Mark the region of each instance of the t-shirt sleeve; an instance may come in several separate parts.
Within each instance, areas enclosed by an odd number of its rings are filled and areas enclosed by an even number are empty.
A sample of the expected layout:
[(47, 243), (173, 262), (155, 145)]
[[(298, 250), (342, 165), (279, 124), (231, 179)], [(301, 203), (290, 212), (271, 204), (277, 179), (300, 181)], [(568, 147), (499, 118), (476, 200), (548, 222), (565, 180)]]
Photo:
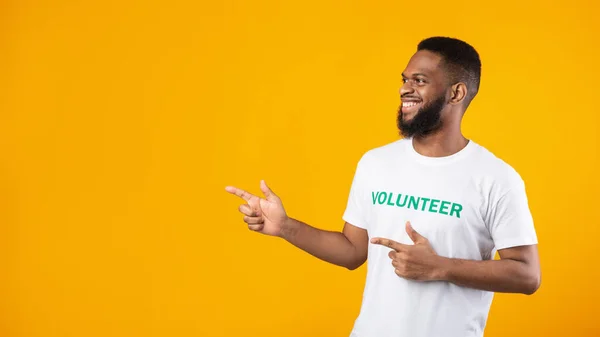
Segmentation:
[(367, 175), (366, 170), (366, 163), (365, 156), (364, 154), (357, 164), (353, 180), (351, 185), (346, 207), (346, 208), (343, 214), (343, 220), (354, 226), (365, 229), (368, 229), (368, 224), (366, 212), (367, 191), (365, 189)]
[(519, 176), (513, 178), (509, 187), (493, 203), (490, 208), (490, 215), (488, 218), (488, 224), (493, 241), (497, 250), (518, 246), (529, 245), (538, 243), (533, 219), (530, 210), (524, 182)]

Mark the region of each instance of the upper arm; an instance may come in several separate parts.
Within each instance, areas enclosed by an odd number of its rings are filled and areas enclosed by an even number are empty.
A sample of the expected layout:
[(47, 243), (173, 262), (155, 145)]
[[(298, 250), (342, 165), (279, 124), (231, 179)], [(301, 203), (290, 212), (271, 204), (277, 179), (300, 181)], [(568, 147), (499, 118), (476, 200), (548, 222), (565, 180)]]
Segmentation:
[(539, 258), (537, 246), (536, 244), (533, 245), (527, 245), (519, 246), (508, 248), (498, 250), (499, 257), (502, 259), (509, 259), (518, 261), (532, 266), (539, 269)]
[[(499, 187), (493, 191), (489, 205), (489, 209), (486, 215), (486, 224), (495, 246), (499, 251), (509, 248), (536, 245), (538, 242), (532, 214), (529, 208), (529, 204), (524, 182), (516, 172), (512, 171), (513, 172), (507, 180)], [(529, 250), (533, 248), (523, 248), (516, 251)]]
[(367, 230), (353, 225), (347, 222), (346, 221), (342, 232), (348, 240), (354, 247), (355, 254), (354, 269), (359, 267), (367, 260), (369, 239)]
[(541, 273), (537, 243), (532, 245), (525, 245), (502, 249), (498, 250), (498, 254), (501, 260), (512, 260), (520, 262), (525, 266), (526, 273), (536, 289), (538, 288), (541, 282)]
[(524, 180), (512, 169), (501, 189), (496, 190), (488, 214), (487, 223), (492, 239), (501, 259), (512, 260), (522, 263), (522, 270), (531, 282), (539, 285), (540, 275), (540, 266), (537, 245), (538, 241), (532, 214), (530, 210)]
[(342, 217), (345, 222), (343, 230), (343, 234), (353, 247), (353, 262), (349, 269), (354, 269), (359, 267), (367, 260), (369, 241), (368, 233), (369, 221), (367, 205), (368, 199), (366, 186), (371, 176), (367, 171), (368, 155), (364, 154), (357, 164), (348, 197), (346, 208)]

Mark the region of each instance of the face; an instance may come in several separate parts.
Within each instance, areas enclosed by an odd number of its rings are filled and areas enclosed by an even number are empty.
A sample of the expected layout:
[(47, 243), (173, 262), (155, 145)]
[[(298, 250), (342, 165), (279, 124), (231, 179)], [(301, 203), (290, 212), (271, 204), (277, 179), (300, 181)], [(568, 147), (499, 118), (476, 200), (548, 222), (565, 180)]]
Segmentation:
[(402, 103), (398, 111), (398, 117), (397, 124), (402, 135), (406, 137), (416, 137), (425, 136), (438, 130), (443, 126), (442, 111), (447, 104), (446, 93), (446, 86), (442, 67), (438, 66), (441, 60), (441, 57), (429, 51), (418, 51), (411, 59), (402, 75), (403, 77), (403, 85), (400, 90), (401, 99)]

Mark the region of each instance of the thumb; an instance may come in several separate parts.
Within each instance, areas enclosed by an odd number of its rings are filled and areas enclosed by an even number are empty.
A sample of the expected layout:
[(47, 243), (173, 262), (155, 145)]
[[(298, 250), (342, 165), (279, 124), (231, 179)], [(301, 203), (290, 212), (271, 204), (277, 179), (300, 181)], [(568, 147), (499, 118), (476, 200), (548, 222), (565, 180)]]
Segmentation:
[(268, 201), (274, 201), (278, 198), (276, 194), (269, 188), (264, 180), (261, 180), (260, 185), (261, 190), (265, 196)]
[(410, 222), (411, 221), (407, 221), (406, 224), (406, 231), (408, 235), (415, 244), (421, 243), (426, 241), (426, 238), (424, 237), (416, 231), (415, 231)]

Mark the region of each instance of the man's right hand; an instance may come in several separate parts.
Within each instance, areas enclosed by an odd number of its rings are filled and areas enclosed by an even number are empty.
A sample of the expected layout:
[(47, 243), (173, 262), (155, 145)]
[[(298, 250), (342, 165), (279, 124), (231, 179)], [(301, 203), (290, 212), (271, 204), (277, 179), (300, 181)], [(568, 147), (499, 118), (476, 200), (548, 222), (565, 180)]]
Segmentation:
[(265, 182), (261, 180), (260, 189), (266, 197), (262, 198), (235, 187), (227, 186), (226, 191), (239, 197), (246, 201), (246, 204), (242, 204), (239, 208), (250, 230), (265, 234), (282, 238), (297, 247), (320, 259), (336, 265), (342, 266), (352, 270), (358, 268), (366, 261), (368, 252), (368, 234), (366, 229), (354, 226), (346, 222), (342, 232), (323, 230), (313, 227), (305, 223), (287, 216), (280, 198), (272, 192)]
[(266, 198), (261, 198), (243, 190), (232, 186), (226, 186), (226, 191), (239, 197), (246, 201), (246, 204), (240, 205), (239, 210), (244, 216), (244, 220), (248, 225), (248, 229), (264, 234), (274, 236), (281, 236), (282, 229), (285, 225), (288, 218), (280, 198), (271, 191), (264, 181), (260, 181), (260, 188)]

